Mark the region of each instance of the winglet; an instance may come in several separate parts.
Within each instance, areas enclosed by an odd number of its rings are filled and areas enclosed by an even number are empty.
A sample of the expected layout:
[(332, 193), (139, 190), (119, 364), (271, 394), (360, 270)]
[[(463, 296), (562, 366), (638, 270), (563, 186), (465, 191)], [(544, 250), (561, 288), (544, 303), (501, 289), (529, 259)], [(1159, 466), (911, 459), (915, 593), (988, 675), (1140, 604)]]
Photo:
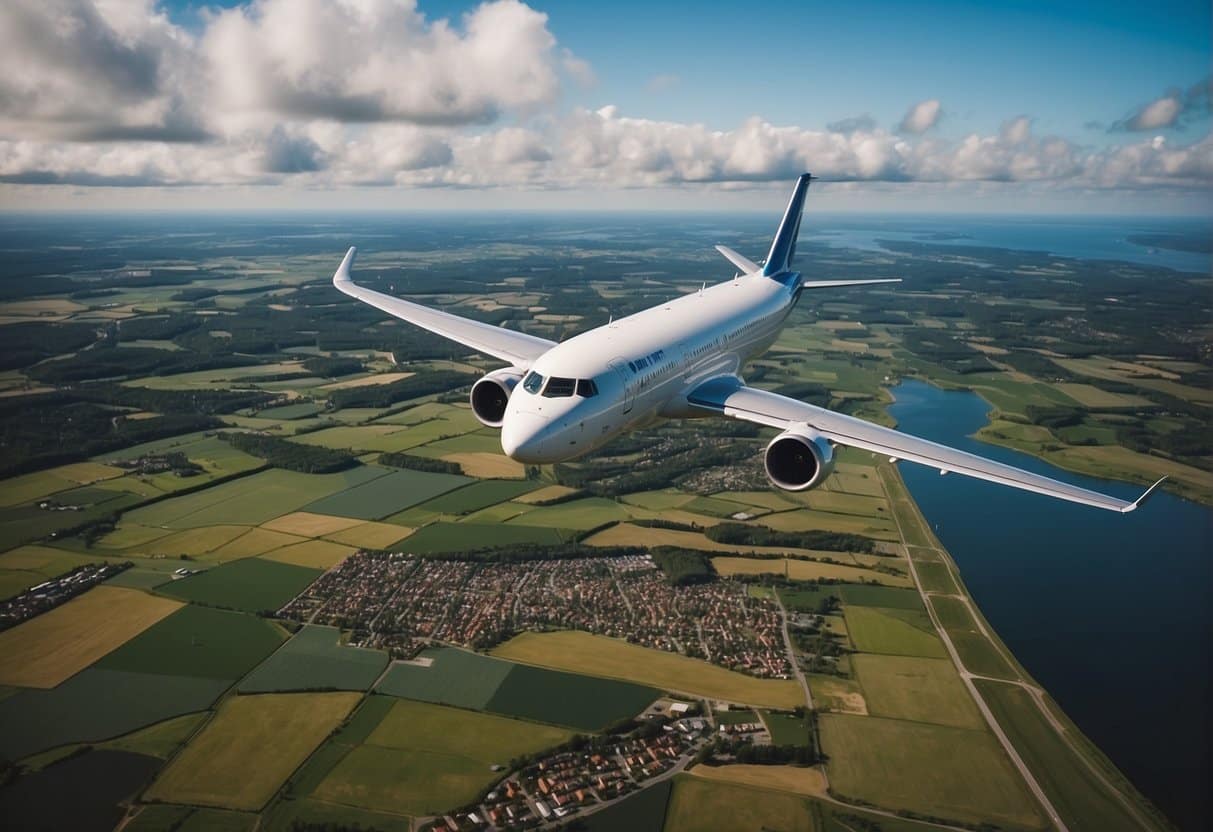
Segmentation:
[(772, 244), (762, 271), (763, 276), (771, 277), (788, 270), (794, 256), (805, 196), (810, 183), (813, 178), (808, 172), (798, 178), (794, 191)]
[(1121, 510), (1122, 513), (1128, 513), (1142, 506), (1161, 484), (1167, 480), (1168, 476), (1163, 476), (1146, 490), (1139, 498)]
[(334, 274), (333, 279), (334, 285), (341, 289), (341, 284), (348, 284), (352, 283), (351, 272), (352, 267), (357, 251), (356, 247), (351, 246), (348, 250), (337, 270)]

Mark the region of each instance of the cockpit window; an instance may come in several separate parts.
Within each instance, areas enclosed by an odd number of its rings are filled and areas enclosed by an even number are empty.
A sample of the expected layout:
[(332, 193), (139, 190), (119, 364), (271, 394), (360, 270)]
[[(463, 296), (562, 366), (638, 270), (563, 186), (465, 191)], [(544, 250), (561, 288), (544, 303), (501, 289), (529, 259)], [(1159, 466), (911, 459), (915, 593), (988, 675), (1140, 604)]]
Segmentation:
[(576, 380), (567, 378), (563, 378), (551, 377), (543, 392), (543, 396), (551, 398), (562, 397), (569, 397), (573, 395), (576, 387)]
[(526, 377), (523, 382), (523, 387), (528, 393), (537, 394), (543, 385), (544, 377), (532, 370)]
[(577, 382), (576, 394), (579, 396), (588, 398), (597, 395), (598, 391), (595, 382), (591, 379), (579, 379)]

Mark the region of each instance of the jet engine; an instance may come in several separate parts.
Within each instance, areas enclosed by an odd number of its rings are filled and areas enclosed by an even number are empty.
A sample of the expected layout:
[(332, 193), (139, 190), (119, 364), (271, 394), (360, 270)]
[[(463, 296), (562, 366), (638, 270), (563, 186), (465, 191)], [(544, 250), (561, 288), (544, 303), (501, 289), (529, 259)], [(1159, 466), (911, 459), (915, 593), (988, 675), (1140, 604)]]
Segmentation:
[(523, 377), (523, 371), (515, 367), (510, 367), (494, 371), (484, 376), (473, 385), (470, 392), (470, 403), (475, 416), (482, 424), (499, 429), (502, 425), (508, 401), (513, 389)]
[(766, 474), (773, 484), (782, 489), (792, 491), (801, 491), (818, 487), (833, 472), (835, 461), (832, 444), (826, 439), (807, 427), (788, 430), (774, 438), (766, 448), (764, 459)]

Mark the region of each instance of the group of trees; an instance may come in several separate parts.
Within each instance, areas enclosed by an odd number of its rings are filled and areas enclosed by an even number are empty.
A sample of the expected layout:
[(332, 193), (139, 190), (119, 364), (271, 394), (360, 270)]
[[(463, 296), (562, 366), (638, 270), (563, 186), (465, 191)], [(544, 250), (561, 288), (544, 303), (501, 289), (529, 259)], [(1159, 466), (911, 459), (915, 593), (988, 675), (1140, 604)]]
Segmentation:
[(716, 572), (708, 554), (700, 551), (671, 547), (660, 547), (650, 550), (650, 555), (672, 585), (679, 586), (710, 582), (716, 578)]
[(475, 378), (470, 374), (446, 370), (421, 373), (388, 384), (370, 385), (333, 390), (329, 395), (329, 402), (334, 409), (359, 407), (372, 408), (385, 408), (397, 402), (448, 391), (469, 385)]
[(440, 459), (419, 456), (402, 452), (386, 452), (379, 456), (377, 462), (382, 465), (431, 473), (440, 473), (462, 475), (463, 470), (460, 464)]
[(784, 547), (846, 552), (871, 553), (876, 551), (875, 540), (864, 536), (850, 533), (815, 530), (796, 532), (777, 531), (764, 526), (735, 523), (722, 523), (708, 528), (703, 533), (710, 539), (717, 542), (738, 545)]
[(330, 473), (346, 469), (359, 464), (348, 450), (338, 450), (301, 444), (280, 438), (245, 432), (231, 432), (222, 434), (223, 438), (239, 450), (264, 459), (273, 466), (303, 473)]

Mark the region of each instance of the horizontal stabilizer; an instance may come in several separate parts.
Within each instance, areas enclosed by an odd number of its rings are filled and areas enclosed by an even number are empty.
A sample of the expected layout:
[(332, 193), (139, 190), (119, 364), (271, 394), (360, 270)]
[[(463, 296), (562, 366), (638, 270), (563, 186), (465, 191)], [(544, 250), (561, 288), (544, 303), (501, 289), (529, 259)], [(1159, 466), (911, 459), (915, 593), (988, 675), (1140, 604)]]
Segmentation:
[(806, 289), (815, 289), (845, 287), (850, 286), (880, 284), (895, 283), (899, 283), (903, 280), (899, 278), (893, 278), (891, 279), (836, 280), (828, 281), (806, 281), (801, 284), (801, 288)]
[(727, 246), (720, 245), (716, 245), (715, 249), (727, 259), (744, 274), (748, 275), (756, 272), (760, 269), (759, 265), (741, 255)]

